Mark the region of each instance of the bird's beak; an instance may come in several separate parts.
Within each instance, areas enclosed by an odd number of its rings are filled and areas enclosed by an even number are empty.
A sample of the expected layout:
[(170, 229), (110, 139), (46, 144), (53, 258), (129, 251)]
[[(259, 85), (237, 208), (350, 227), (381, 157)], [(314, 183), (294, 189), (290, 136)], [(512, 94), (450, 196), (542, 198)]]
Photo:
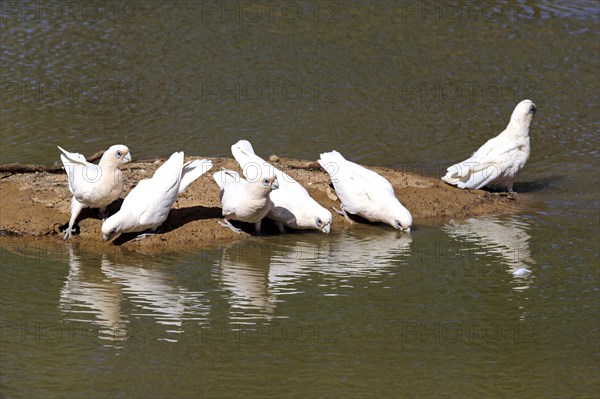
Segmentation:
[(322, 227), (321, 230), (323, 233), (328, 234), (329, 234), (331, 226), (331, 223), (328, 223)]
[(129, 152), (127, 152), (123, 158), (123, 162), (128, 163), (126, 162), (131, 162), (131, 153)]
[(273, 189), (277, 189), (279, 188), (279, 184), (277, 179), (276, 180), (276, 177), (272, 183), (272, 187)]
[(111, 236), (110, 238), (110, 235), (103, 234), (102, 237), (104, 241), (106, 241), (110, 240)]
[(529, 113), (533, 115), (535, 115), (535, 114), (537, 110), (538, 109), (534, 106), (532, 106)]
[(405, 228), (401, 231), (404, 231), (408, 233), (411, 231), (411, 228), (409, 227)]

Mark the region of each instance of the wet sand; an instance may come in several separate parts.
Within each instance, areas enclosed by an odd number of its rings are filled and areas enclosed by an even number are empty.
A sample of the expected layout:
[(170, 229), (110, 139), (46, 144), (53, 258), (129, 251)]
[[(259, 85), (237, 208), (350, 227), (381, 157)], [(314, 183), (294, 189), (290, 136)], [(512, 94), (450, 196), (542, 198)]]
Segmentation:
[[(253, 234), (253, 225), (233, 222), (245, 231), (240, 235), (217, 224), (221, 217), (218, 186), (211, 177), (213, 173), (223, 168), (241, 171), (233, 158), (211, 158), (214, 164), (213, 168), (194, 182), (179, 197), (165, 222), (158, 230), (158, 234), (135, 242), (136, 234), (124, 234), (111, 242), (104, 242), (101, 237), (101, 220), (96, 209), (85, 209), (78, 219), (79, 233), (70, 240), (78, 245), (106, 250), (116, 247), (147, 253), (155, 253), (184, 250), (191, 250), (247, 238)], [(60, 231), (69, 221), (71, 194), (67, 185), (67, 175), (63, 173), (0, 173), (0, 236), (21, 236), (39, 240), (62, 241), (63, 235)], [(461, 190), (446, 184), (440, 180), (388, 168), (367, 166), (390, 180), (400, 201), (413, 214), (413, 229), (418, 229), (420, 224), (432, 224), (440, 220), (459, 219), (481, 215), (494, 215), (519, 212), (524, 209), (527, 199), (522, 194), (511, 200), (504, 195), (478, 190)], [(330, 210), (332, 206), (339, 207), (327, 173), (315, 162), (282, 158), (273, 164), (302, 184), (317, 201)], [(164, 160), (133, 162), (124, 166), (125, 188), (122, 198), (142, 179), (149, 177)], [(332, 211), (334, 216), (331, 233), (347, 228), (361, 228), (361, 222), (350, 225), (341, 216)], [(274, 224), (263, 222), (263, 232), (267, 234), (279, 234)], [(116, 212), (120, 205), (120, 199), (109, 207), (110, 214)], [(307, 234), (323, 234), (311, 229)], [(187, 161), (201, 157), (186, 157)], [(381, 225), (385, 230), (391, 226)]]

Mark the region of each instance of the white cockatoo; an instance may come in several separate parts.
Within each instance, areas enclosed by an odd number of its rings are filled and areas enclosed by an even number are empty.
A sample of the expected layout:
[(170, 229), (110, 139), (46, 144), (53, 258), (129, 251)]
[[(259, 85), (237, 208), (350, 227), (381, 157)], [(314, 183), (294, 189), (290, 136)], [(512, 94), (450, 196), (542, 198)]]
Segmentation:
[(282, 233), (285, 226), (295, 229), (315, 229), (329, 234), (332, 221), (332, 214), (312, 198), (304, 187), (292, 178), (256, 155), (250, 142), (246, 140), (241, 140), (232, 146), (232, 154), (241, 167), (246, 178), (253, 178), (257, 171), (273, 172), (277, 178), (280, 187), (269, 195), (274, 205), (267, 215), (267, 218), (274, 220)]
[(341, 202), (341, 212), (350, 223), (352, 223), (346, 213), (358, 215), (372, 222), (379, 222), (386, 223), (397, 229), (409, 231), (412, 224), (412, 217), (410, 213), (400, 202), (395, 195), (394, 189), (389, 181), (377, 173), (357, 164), (347, 160), (338, 151), (331, 151), (320, 155), (319, 163), (329, 174), (337, 195)]
[(127, 146), (121, 145), (114, 145), (105, 151), (98, 165), (87, 162), (83, 155), (69, 152), (58, 146), (58, 149), (62, 152), (61, 159), (67, 174), (69, 189), (73, 195), (71, 203), (71, 217), (64, 235), (65, 240), (71, 237), (77, 217), (84, 208), (99, 208), (101, 216), (104, 217), (106, 207), (119, 198), (123, 190), (123, 177), (119, 166), (131, 161), (131, 154)]
[(156, 170), (152, 178), (142, 180), (126, 197), (119, 211), (104, 221), (102, 228), (103, 239), (108, 240), (122, 233), (141, 232), (148, 230), (155, 231), (167, 218), (169, 213), (179, 194), (185, 190), (187, 186), (210, 169), (213, 163), (209, 160), (196, 160), (184, 163), (184, 152), (174, 152), (167, 161)]
[(536, 105), (530, 100), (523, 100), (515, 107), (508, 125), (504, 131), (497, 136), (489, 140), (474, 153), (471, 157), (464, 161), (449, 167), (446, 174), (441, 179), (462, 189), (479, 189), (486, 186), (494, 189), (512, 191), (515, 178), (525, 165), (530, 155), (530, 145), (529, 128), (536, 111)]
[(261, 224), (262, 220), (272, 208), (273, 204), (269, 196), (271, 192), (279, 187), (277, 177), (273, 174), (260, 175), (257, 179), (247, 180), (242, 178), (237, 172), (229, 170), (218, 171), (212, 176), (220, 188), (220, 196), (222, 207), (222, 214), (225, 220), (218, 223), (240, 234), (241, 230), (233, 226), (229, 220), (236, 220), (249, 223), (254, 223), (256, 233), (260, 234)]

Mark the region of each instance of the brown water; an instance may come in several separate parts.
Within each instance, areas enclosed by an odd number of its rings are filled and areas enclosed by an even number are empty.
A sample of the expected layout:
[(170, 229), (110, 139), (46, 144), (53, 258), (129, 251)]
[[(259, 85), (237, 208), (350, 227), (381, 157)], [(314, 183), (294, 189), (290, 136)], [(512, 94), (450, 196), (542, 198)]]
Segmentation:
[[(384, 228), (354, 226), (331, 236), (309, 233), (263, 237), (202, 252), (149, 257), (126, 252), (94, 253), (80, 247), (5, 238), (1, 252), (1, 353), (0, 386), (3, 397), (591, 397), (600, 395), (598, 247), (599, 197), (599, 10), (596, 2), (460, 3), (434, 2), (280, 2), (272, 7), (245, 2), (208, 3), (92, 2), (58, 7), (58, 3), (1, 3), (1, 162), (49, 163), (58, 159), (56, 144), (87, 155), (117, 142), (129, 145), (135, 159), (164, 157), (181, 148), (191, 155), (225, 156), (238, 138), (250, 139), (258, 152), (315, 160), (322, 151), (336, 149), (353, 160), (437, 175), (503, 129), (517, 101), (530, 97), (539, 108), (532, 126), (532, 156), (515, 189), (533, 198), (536, 205), (526, 214), (452, 221), (418, 227), (408, 236)], [(533, 272), (525, 278), (511, 275), (522, 266)]]

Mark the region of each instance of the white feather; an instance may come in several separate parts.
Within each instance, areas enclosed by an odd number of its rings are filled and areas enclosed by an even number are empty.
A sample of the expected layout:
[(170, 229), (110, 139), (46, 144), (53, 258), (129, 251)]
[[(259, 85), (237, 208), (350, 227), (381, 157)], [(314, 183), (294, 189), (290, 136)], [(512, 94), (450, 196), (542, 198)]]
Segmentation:
[(530, 153), (529, 127), (536, 109), (532, 101), (524, 100), (517, 105), (505, 130), (497, 136), (489, 140), (466, 160), (448, 167), (446, 175), (441, 178), (446, 182), (462, 189), (478, 189), (487, 186), (494, 188), (512, 190), (515, 178), (524, 167), (528, 160)]
[(74, 225), (79, 214), (84, 208), (99, 208), (102, 214), (106, 207), (119, 198), (123, 190), (123, 178), (119, 167), (132, 159), (128, 148), (123, 145), (112, 145), (103, 155), (98, 165), (88, 162), (83, 155), (69, 152), (57, 145), (61, 153), (61, 159), (67, 174), (69, 189), (73, 195), (71, 203), (71, 217), (68, 227), (65, 232), (64, 239), (70, 238)]
[(264, 185), (263, 181), (259, 180), (250, 182), (240, 177), (237, 172), (229, 170), (225, 170), (214, 173), (213, 177), (221, 189), (220, 193), (222, 208), (222, 214), (228, 220), (236, 220), (251, 223), (259, 223), (268, 213), (272, 205), (269, 195), (272, 189), (273, 182), (269, 182), (268, 186)]
[(188, 162), (184, 165), (182, 173), (181, 181), (179, 187), (179, 193), (182, 193), (192, 182), (212, 168), (212, 162), (204, 159), (205, 160), (196, 160)]
[(142, 180), (126, 197), (119, 211), (105, 221), (102, 227), (103, 238), (106, 240), (120, 233), (139, 232), (150, 229), (154, 230), (165, 221), (179, 193), (185, 189), (182, 184), (188, 185), (212, 167), (212, 162), (207, 160), (194, 161), (184, 166), (184, 152), (176, 152), (162, 165), (157, 169), (151, 178)]
[(338, 151), (332, 151), (320, 155), (319, 163), (329, 174), (337, 195), (341, 202), (344, 211), (361, 216), (370, 221), (387, 223), (396, 228), (408, 229), (412, 224), (412, 217), (409, 212), (396, 197), (392, 186), (387, 179), (373, 171), (347, 160)]
[(285, 226), (296, 229), (316, 229), (328, 234), (332, 220), (332, 216), (330, 212), (313, 199), (305, 188), (290, 176), (286, 174), (255, 154), (251, 144), (246, 140), (241, 140), (232, 146), (232, 154), (241, 167), (246, 178), (253, 179), (259, 170), (264, 175), (274, 174), (277, 178), (280, 187), (269, 195), (274, 205), (267, 216), (281, 226)]

